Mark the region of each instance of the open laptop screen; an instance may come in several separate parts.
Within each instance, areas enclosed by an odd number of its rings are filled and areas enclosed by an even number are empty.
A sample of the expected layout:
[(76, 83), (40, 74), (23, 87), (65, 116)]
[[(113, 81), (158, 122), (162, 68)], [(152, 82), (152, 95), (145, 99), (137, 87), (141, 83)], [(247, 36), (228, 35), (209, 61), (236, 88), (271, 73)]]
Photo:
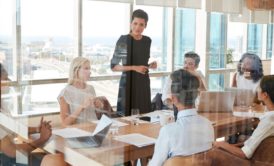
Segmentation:
[(68, 137), (67, 142), (71, 148), (81, 148), (96, 147), (100, 146), (105, 138), (107, 134), (112, 123), (112, 120), (106, 116), (104, 115), (103, 115), (96, 127), (92, 135), (92, 136), (77, 137), (73, 138), (69, 138)]
[(199, 102), (198, 104), (198, 108), (197, 108), (199, 112), (232, 112), (235, 95), (231, 92), (219, 91), (202, 91), (200, 94)]
[(251, 106), (253, 102), (256, 95), (255, 94), (252, 89), (241, 89), (233, 87), (231, 88), (225, 88), (225, 91), (229, 91), (233, 93), (235, 95), (235, 99), (234, 104), (236, 106)]

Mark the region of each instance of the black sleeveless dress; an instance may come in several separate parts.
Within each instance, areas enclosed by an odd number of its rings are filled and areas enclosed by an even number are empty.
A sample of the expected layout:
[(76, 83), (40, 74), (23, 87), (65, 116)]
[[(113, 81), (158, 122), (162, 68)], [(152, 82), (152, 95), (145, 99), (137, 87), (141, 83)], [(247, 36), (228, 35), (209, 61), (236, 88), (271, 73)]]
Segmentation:
[[(150, 85), (150, 81), (148, 73), (146, 74), (141, 74), (134, 71), (126, 71), (128, 72), (123, 72), (120, 80), (119, 87), (117, 106), (117, 113), (123, 116), (127, 116), (131, 114), (131, 108), (139, 109), (140, 113), (146, 113), (151, 111), (151, 98)], [(116, 44), (115, 50), (113, 56), (111, 60), (111, 69), (116, 65), (130, 66), (135, 65), (141, 65), (148, 66), (148, 62), (150, 55), (151, 38), (144, 36), (139, 40), (135, 40), (132, 36), (128, 35), (122, 35), (118, 40)]]

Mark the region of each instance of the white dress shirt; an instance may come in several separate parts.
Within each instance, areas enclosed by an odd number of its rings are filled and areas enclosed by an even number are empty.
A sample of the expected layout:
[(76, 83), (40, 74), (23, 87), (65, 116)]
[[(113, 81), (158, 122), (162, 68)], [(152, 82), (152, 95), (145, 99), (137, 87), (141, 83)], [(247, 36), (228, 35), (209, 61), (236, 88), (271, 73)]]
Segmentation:
[(165, 161), (167, 159), (174, 156), (186, 156), (194, 154), (201, 152), (206, 151), (212, 148), (212, 144), (214, 140), (214, 132), (212, 124), (209, 120), (197, 114), (196, 109), (190, 109), (186, 110), (182, 110), (178, 112), (178, 118), (176, 122), (166, 125), (161, 128), (160, 133), (156, 142), (153, 157), (149, 164), (151, 166), (161, 166)]
[(243, 151), (247, 158), (251, 158), (256, 149), (262, 141), (266, 138), (270, 136), (274, 136), (274, 110), (272, 111), (267, 112), (262, 116), (260, 117), (260, 121), (257, 127), (254, 131), (251, 137), (244, 142), (244, 146), (242, 147), (242, 151)]
[(242, 89), (249, 89), (253, 90), (254, 94), (256, 92), (256, 88), (257, 88), (260, 82), (260, 80), (258, 80), (258, 81), (254, 83), (253, 80), (246, 79), (242, 74), (241, 76), (238, 72), (236, 75), (237, 88)]

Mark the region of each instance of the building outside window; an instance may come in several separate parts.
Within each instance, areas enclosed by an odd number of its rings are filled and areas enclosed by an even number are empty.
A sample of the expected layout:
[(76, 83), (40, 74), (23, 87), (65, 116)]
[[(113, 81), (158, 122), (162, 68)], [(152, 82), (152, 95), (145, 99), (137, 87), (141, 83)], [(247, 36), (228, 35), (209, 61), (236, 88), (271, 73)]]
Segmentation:
[[(209, 69), (215, 69), (224, 68), (225, 66), (225, 62), (224, 57), (226, 50), (226, 18), (224, 14), (214, 13), (213, 12), (210, 16), (210, 54)], [(224, 75), (222, 74), (209, 74), (208, 86), (210, 90), (219, 90), (224, 88)]]
[(273, 37), (273, 24), (268, 24), (267, 27), (267, 40), (266, 53), (266, 57), (267, 59), (271, 59), (272, 57), (272, 53)]
[(175, 54), (174, 61), (174, 67), (175, 69), (179, 69), (183, 67), (184, 63), (184, 54), (189, 51), (195, 51), (195, 38), (196, 34), (195, 30), (196, 24), (195, 10), (193, 9), (176, 9), (175, 34), (175, 45), (174, 56)]
[(250, 52), (255, 54), (262, 58), (262, 47), (263, 40), (262, 42), (263, 36), (263, 25), (261, 24), (248, 24), (248, 28), (247, 45), (247, 52)]

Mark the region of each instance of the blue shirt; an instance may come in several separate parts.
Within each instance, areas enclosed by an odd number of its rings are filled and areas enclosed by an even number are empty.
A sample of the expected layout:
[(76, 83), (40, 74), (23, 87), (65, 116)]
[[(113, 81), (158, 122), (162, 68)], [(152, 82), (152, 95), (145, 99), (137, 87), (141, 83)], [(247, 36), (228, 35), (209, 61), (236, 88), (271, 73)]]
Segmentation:
[(179, 111), (177, 121), (169, 124), (161, 128), (160, 133), (156, 142), (153, 157), (149, 164), (151, 166), (162, 166), (166, 159), (175, 156), (186, 156), (194, 154), (201, 152), (206, 151), (212, 148), (212, 144), (214, 140), (214, 130), (211, 122), (207, 119), (197, 114), (196, 109), (189, 109), (187, 110), (183, 110)]

